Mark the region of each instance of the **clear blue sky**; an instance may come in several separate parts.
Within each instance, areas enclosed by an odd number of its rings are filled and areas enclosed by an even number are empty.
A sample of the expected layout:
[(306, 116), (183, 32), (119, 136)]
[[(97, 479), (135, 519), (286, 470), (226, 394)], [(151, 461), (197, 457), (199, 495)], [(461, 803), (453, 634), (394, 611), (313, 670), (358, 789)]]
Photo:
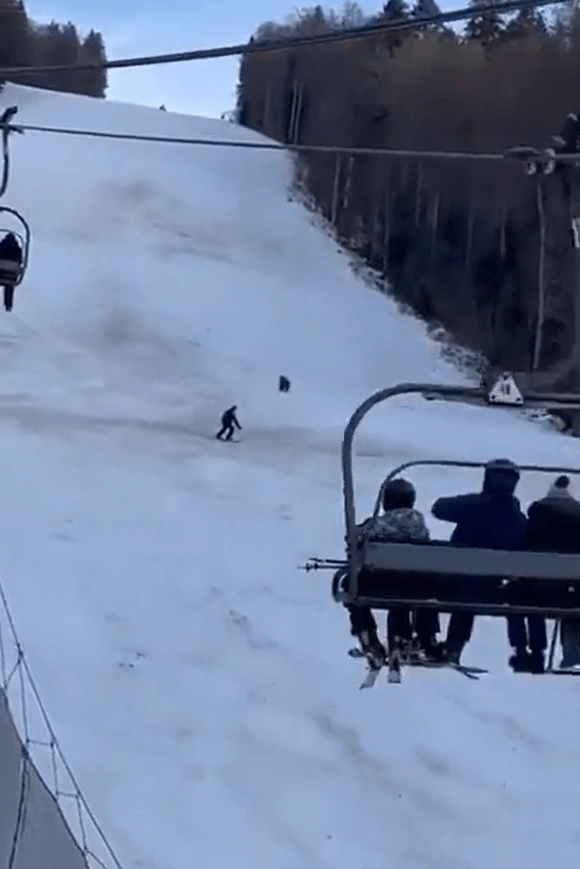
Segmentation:
[[(291, 0), (25, 0), (29, 16), (40, 22), (55, 20), (65, 23), (70, 19), (83, 32), (93, 27), (103, 33), (110, 58), (177, 51), (240, 43), (246, 41), (259, 24), (268, 20), (281, 20), (295, 8), (315, 4)], [(164, 103), (169, 110), (214, 117), (234, 106), (239, 58), (219, 59), (145, 68), (110, 71), (108, 97), (117, 100), (156, 106)], [(360, 0), (359, 5), (366, 11), (375, 11), (382, 6), (382, 0)], [(439, 3), (443, 9), (463, 4), (450, 0)], [(325, 6), (343, 5), (341, 0), (335, 4), (325, 2)]]

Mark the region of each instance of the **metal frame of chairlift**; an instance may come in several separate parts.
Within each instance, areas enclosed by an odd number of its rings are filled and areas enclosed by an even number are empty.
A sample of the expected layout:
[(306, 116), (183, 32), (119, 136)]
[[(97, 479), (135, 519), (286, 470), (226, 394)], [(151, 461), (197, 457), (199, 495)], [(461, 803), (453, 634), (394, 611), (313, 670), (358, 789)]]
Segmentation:
[[(0, 260), (0, 286), (16, 287), (21, 283), (25, 276), (28, 267), (31, 236), (31, 231), (29, 225), (23, 216), (14, 208), (4, 205), (0, 205), (0, 214), (11, 214), (20, 225), (20, 229), (0, 229), (6, 233), (11, 231), (20, 241), (22, 252), (22, 262), (18, 264)], [(23, 129), (12, 122), (18, 111), (18, 106), (12, 106), (5, 109), (0, 118), (1, 163), (0, 182), (0, 200), (4, 197), (8, 186), (10, 175), (10, 164), (9, 141), (12, 133), (24, 133)]]
[[(539, 614), (549, 618), (580, 617), (580, 555), (522, 551), (515, 552), (458, 547), (442, 541), (434, 541), (429, 544), (381, 543), (359, 544), (356, 524), (353, 467), (353, 444), (355, 432), (368, 412), (378, 404), (396, 396), (414, 394), (429, 400), (459, 400), (491, 407), (580, 411), (580, 395), (536, 392), (523, 389), (512, 374), (505, 373), (498, 376), (490, 389), (436, 384), (406, 383), (378, 391), (363, 402), (352, 415), (345, 429), (342, 445), (342, 466), (347, 559), (343, 562), (336, 561), (318, 565), (336, 569), (333, 582), (333, 595), (336, 601), (352, 606), (367, 606), (377, 609), (387, 609), (393, 606), (423, 607), (449, 613), (467, 611), (481, 615), (495, 616)], [(485, 463), (447, 460), (417, 460), (405, 463), (392, 470), (387, 479), (391, 479), (409, 467), (428, 466), (479, 468)], [(523, 465), (520, 470), (543, 473), (580, 475), (580, 468), (534, 465)], [(380, 508), (381, 489), (374, 510), (376, 516)]]
[(29, 257), (31, 233), (29, 225), (23, 216), (15, 209), (8, 206), (0, 205), (0, 220), (2, 214), (10, 214), (17, 220), (20, 225), (20, 230), (4, 227), (0, 227), (0, 233), (5, 233), (12, 232), (18, 239), (21, 245), (23, 257), (22, 262), (19, 266), (14, 279), (6, 282), (1, 275), (2, 271), (0, 259), (0, 285), (8, 284), (15, 287), (21, 283), (26, 273)]

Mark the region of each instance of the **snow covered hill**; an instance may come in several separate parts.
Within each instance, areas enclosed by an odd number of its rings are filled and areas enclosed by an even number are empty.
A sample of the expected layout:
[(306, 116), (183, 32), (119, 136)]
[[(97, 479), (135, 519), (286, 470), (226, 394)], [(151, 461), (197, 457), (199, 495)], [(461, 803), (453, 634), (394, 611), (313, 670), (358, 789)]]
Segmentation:
[[(412, 672), (399, 689), (379, 681), (373, 692), (358, 693), (362, 668), (346, 656), (349, 639), (346, 615), (330, 600), (328, 580), (296, 571), (308, 555), (342, 555), (339, 445), (344, 424), (354, 407), (374, 389), (404, 380), (460, 381), (418, 321), (400, 314), (393, 303), (352, 276), (347, 259), (300, 205), (287, 198), (292, 166), (282, 154), (248, 150), (84, 139), (30, 132), (11, 141), (12, 170), (6, 202), (23, 211), (33, 229), (30, 273), (0, 327), (0, 416), (2, 449), (0, 571), (33, 672), (68, 760), (124, 866), (142, 869), (221, 869), (225, 866), (277, 869), (490, 869), (537, 869), (574, 859), (580, 843), (580, 822), (576, 806), (580, 680), (513, 677), (506, 667), (508, 648), (503, 624), (479, 621), (467, 658), (494, 671), (475, 685), (451, 672)], [(406, 399), (372, 413), (356, 442), (360, 516), (369, 510), (378, 485), (391, 466), (415, 457), (490, 458), (500, 454), (523, 460), (580, 464), (578, 443), (554, 435), (548, 428), (504, 413)], [(8, 85), (0, 98), (2, 106), (17, 104), (21, 123), (173, 136), (256, 139), (254, 134), (229, 124)], [(435, 496), (478, 485), (477, 475), (432, 471), (416, 473), (420, 505), (426, 511)], [(235, 402), (244, 428), (240, 442), (228, 445), (212, 440), (221, 410)], [(519, 489), (524, 503), (544, 492), (548, 480), (528, 478)], [(280, 373), (293, 381), (290, 395), (276, 392)]]

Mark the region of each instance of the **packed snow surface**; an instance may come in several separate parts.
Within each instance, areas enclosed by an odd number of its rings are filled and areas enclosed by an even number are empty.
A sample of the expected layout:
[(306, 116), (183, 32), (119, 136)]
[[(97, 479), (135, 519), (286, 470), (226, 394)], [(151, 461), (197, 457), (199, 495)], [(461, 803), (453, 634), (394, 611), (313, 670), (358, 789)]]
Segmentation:
[[(311, 555), (341, 557), (343, 536), (339, 447), (344, 424), (358, 403), (375, 389), (405, 380), (463, 382), (419, 323), (353, 274), (347, 259), (305, 208), (288, 196), (293, 167), (283, 154), (264, 151), (100, 140), (28, 132), (11, 140), (12, 168), (6, 203), (20, 209), (33, 227), (30, 271), (0, 329), (2, 457), (1, 574), (33, 672), (70, 765), (124, 866), (145, 869), (246, 869), (490, 869), (536, 869), (573, 863), (580, 847), (578, 795), (580, 680), (511, 675), (505, 624), (480, 619), (464, 659), (493, 671), (476, 684), (451, 671), (410, 671), (398, 688), (380, 678), (372, 692), (357, 691), (365, 668), (345, 655), (350, 642), (347, 616), (330, 598), (328, 576), (296, 570)], [(515, 414), (404, 397), (371, 412), (356, 438), (357, 516), (368, 514), (380, 481), (393, 466), (414, 458), (493, 458), (580, 465), (578, 443)], [(18, 105), (21, 123), (169, 136), (256, 140), (256, 135), (231, 124), (7, 85), (0, 101)], [(480, 473), (431, 469), (414, 472), (420, 507), (428, 512), (434, 497), (479, 486)], [(237, 444), (213, 440), (222, 410), (237, 403), (243, 431)], [(544, 493), (550, 479), (531, 475), (519, 485), (523, 504)], [(288, 396), (276, 392), (280, 373), (293, 381)], [(451, 529), (430, 519), (433, 533), (446, 536)]]

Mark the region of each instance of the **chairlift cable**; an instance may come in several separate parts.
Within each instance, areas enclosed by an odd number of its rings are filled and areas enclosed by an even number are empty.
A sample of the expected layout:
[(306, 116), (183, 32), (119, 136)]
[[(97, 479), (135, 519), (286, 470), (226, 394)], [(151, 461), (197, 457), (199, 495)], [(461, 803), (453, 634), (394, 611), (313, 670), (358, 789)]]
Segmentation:
[[(328, 43), (342, 43), (400, 31), (419, 30), (425, 27), (450, 23), (473, 18), (481, 12), (489, 12), (489, 3), (482, 2), (476, 5), (420, 17), (401, 18), (360, 27), (328, 31), (319, 34), (261, 41), (250, 41), (241, 44), (166, 54), (133, 57), (95, 63), (80, 63), (60, 65), (23, 67), (0, 67), (0, 77), (8, 77), (17, 75), (48, 74), (55, 72), (74, 72), (99, 69), (113, 69), (128, 68), (212, 59), (251, 54), (272, 52)], [(504, 0), (493, 4), (494, 13), (503, 14), (542, 7), (566, 4), (572, 6), (575, 0)]]
[(2, 198), (6, 192), (8, 186), (10, 171), (9, 138), (11, 133), (15, 132), (22, 133), (22, 128), (9, 123), (19, 110), (14, 106), (6, 109), (0, 117), (0, 124), (2, 140), (2, 176), (0, 182), (0, 198)]

